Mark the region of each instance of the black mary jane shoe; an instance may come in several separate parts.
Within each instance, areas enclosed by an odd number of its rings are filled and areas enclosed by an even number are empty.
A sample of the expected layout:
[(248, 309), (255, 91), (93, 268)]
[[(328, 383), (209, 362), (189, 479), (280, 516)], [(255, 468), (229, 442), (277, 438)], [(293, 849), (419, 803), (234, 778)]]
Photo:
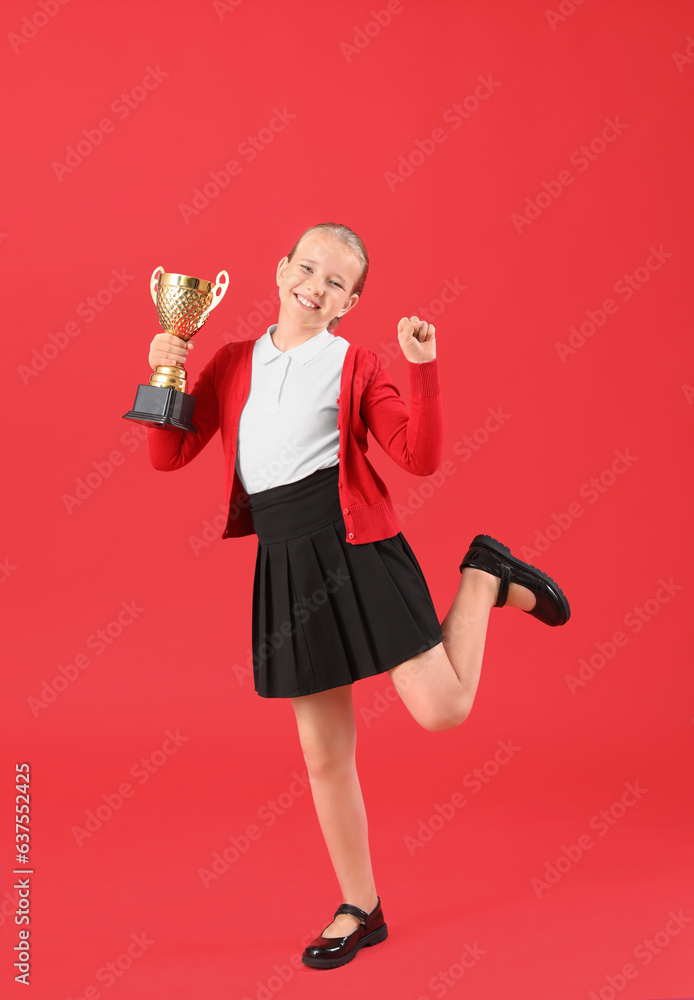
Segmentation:
[(508, 594), (509, 584), (512, 582), (530, 589), (536, 596), (536, 604), (531, 610), (525, 612), (546, 624), (555, 627), (565, 624), (570, 618), (570, 609), (568, 601), (557, 583), (541, 570), (512, 556), (509, 548), (490, 536), (481, 534), (474, 537), (466, 554), (459, 568), (461, 573), (464, 567), (468, 566), (482, 570), (500, 578), (500, 587), (495, 607), (504, 607)]
[(356, 917), (361, 923), (350, 935), (335, 938), (319, 936), (307, 946), (302, 955), (302, 963), (315, 968), (332, 969), (343, 965), (351, 961), (362, 947), (374, 945), (383, 941), (388, 935), (379, 897), (377, 904), (370, 914), (352, 904), (342, 903), (335, 912), (334, 919), (338, 914), (346, 913)]

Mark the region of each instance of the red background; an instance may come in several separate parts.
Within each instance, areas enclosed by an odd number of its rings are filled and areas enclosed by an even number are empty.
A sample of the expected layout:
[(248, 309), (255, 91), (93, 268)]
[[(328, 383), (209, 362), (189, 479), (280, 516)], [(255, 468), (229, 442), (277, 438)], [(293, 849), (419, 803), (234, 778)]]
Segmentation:
[[(14, 981), (14, 765), (29, 761), (32, 778), (32, 995), (194, 998), (397, 996), (417, 1000), (456, 991), (471, 998), (679, 997), (694, 993), (692, 868), (691, 451), (694, 387), (689, 298), (692, 262), (691, 112), (694, 83), (694, 20), (687, 0), (593, 0), (582, 5), (521, 2), (407, 2), (374, 19), (386, 4), (238, 1), (225, 12), (206, 2), (14, 2), (2, 8), (4, 175), (0, 246), (4, 276), (5, 526), (1, 593), (5, 609), (0, 830), (3, 923), (0, 974), (7, 997), (24, 995)], [(433, 734), (416, 726), (384, 676), (355, 684), (361, 772), (377, 883), (390, 931), (389, 941), (330, 974), (292, 965), (291, 958), (328, 923), (341, 898), (310, 798), (291, 783), (304, 767), (290, 704), (259, 699), (241, 667), (248, 662), (255, 536), (221, 542), (212, 523), (224, 505), (220, 438), (175, 477), (156, 473), (123, 414), (148, 376), (147, 345), (159, 328), (147, 284), (155, 266), (211, 278), (226, 267), (231, 291), (197, 339), (190, 376), (229, 338), (260, 335), (277, 319), (276, 266), (306, 226), (330, 219), (351, 225), (367, 244), (372, 266), (359, 307), (340, 325), (340, 336), (380, 351), (407, 400), (407, 368), (397, 346), (397, 320), (413, 313), (434, 322), (442, 373), (448, 471), (422, 480), (404, 473), (373, 443), (368, 457), (387, 482), (442, 619), (456, 589), (459, 563), (474, 533), (489, 533), (558, 579), (572, 605), (571, 622), (555, 631), (515, 611), (493, 610), (479, 693), (470, 719), (457, 730)], [(198, 872), (251, 824), (262, 832), (206, 889)], [(127, 781), (134, 793), (78, 846), (73, 829)], [(464, 777), (493, 757), (500, 739), (520, 748), (475, 794)], [(236, 158), (242, 168), (187, 221), (180, 208)], [(413, 853), (406, 845), (458, 790), (468, 801)], [(147, 949), (110, 986), (97, 973), (143, 933)], [(124, 602), (136, 604), (136, 618), (99, 654), (91, 637), (117, 619)], [(550, 888), (533, 891), (547, 869), (588, 835), (593, 841)], [(483, 426), (490, 407), (506, 414), (503, 425), (465, 459), (461, 441)], [(67, 172), (56, 165), (106, 117), (112, 128)], [(30, 705), (83, 654), (90, 663), (37, 711)], [(455, 128), (452, 109), (491, 77), (494, 88)], [(591, 312), (597, 323), (562, 361), (558, 348)], [(580, 147), (598, 139), (609, 118), (623, 129), (581, 160)], [(572, 693), (566, 679), (593, 655), (594, 676)], [(456, 964), (468, 944), (479, 956), (458, 983)], [(158, 766), (168, 730), (186, 739)], [(617, 805), (627, 782), (645, 791), (627, 808)], [(631, 456), (629, 469), (607, 475), (618, 450)], [(466, 287), (443, 307), (438, 297), (448, 282)], [(262, 131), (284, 109), (291, 117), (277, 133)], [(126, 274), (125, 288), (111, 295), (112, 268)], [(253, 160), (244, 152), (249, 135), (264, 137)], [(157, 67), (162, 71), (153, 90), (137, 89)], [(605, 833), (592, 818), (612, 809)], [(86, 300), (100, 295), (100, 311), (90, 315)], [(637, 630), (634, 608), (649, 606)], [(420, 140), (432, 155), (411, 156)]]

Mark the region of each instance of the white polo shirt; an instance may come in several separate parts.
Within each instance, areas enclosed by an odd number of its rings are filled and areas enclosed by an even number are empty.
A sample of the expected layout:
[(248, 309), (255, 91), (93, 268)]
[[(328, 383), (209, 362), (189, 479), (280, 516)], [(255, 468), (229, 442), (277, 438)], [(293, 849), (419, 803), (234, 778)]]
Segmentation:
[(338, 464), (339, 433), (337, 425), (338, 402), (342, 369), (349, 342), (325, 329), (293, 349), (283, 352), (276, 347), (271, 336), (278, 326), (274, 323), (253, 345), (251, 387), (239, 420), (236, 469), (246, 492), (250, 494), (300, 480), (317, 470)]

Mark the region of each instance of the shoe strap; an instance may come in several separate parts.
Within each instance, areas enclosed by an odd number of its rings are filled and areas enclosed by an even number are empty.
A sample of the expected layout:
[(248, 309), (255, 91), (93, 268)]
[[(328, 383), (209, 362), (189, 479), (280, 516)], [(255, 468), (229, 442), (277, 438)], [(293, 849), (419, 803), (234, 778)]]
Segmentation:
[(503, 607), (505, 604), (507, 599), (511, 577), (511, 569), (506, 563), (500, 562), (499, 566), (500, 586), (498, 596), (494, 606), (497, 607)]
[(351, 915), (358, 919), (363, 925), (368, 918), (369, 914), (354, 905), (347, 903), (342, 903), (335, 912), (334, 916), (336, 916), (343, 913)]

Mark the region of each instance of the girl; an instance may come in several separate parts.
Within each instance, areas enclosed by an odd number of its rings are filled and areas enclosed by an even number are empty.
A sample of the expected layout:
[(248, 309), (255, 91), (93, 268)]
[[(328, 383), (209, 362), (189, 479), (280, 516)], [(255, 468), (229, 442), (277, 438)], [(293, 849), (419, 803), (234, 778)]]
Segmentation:
[[(369, 256), (358, 234), (342, 224), (322, 223), (308, 228), (276, 268), (280, 305), (278, 321), (259, 338), (224, 345), (205, 366), (193, 387), (195, 435), (160, 426), (148, 429), (148, 450), (154, 468), (170, 471), (189, 463), (220, 429), (226, 460), (226, 494), (230, 511), (223, 538), (257, 533), (258, 541), (253, 589), (252, 638), (255, 690), (259, 696), (291, 700), (317, 815), (343, 898), (332, 920), (302, 954), (305, 965), (331, 969), (351, 961), (361, 947), (383, 941), (388, 933), (372, 870), (365, 809), (355, 763), (356, 733), (351, 684), (386, 671), (410, 714), (427, 731), (444, 731), (460, 725), (470, 712), (479, 680), (490, 608), (512, 606), (553, 627), (567, 622), (570, 606), (558, 585), (544, 573), (512, 556), (509, 549), (486, 534), (474, 537), (459, 566), (460, 580), (445, 618), (440, 624), (420, 565), (400, 529), (387, 488), (366, 458), (368, 430), (397, 464), (418, 476), (432, 475), (441, 463), (443, 443), (442, 407), (434, 325), (413, 316), (399, 319), (398, 342), (408, 364), (411, 397), (409, 412), (375, 352), (334, 334), (343, 317), (358, 305), (368, 272)], [(152, 367), (184, 362), (193, 345), (165, 331), (152, 339), (149, 360)]]

